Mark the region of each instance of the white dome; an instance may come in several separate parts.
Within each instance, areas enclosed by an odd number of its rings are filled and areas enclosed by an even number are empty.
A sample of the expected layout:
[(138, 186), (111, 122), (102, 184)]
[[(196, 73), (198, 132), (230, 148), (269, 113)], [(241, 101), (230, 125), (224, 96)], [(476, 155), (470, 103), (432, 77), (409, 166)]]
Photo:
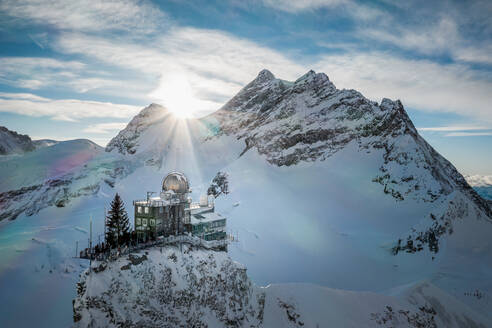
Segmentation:
[(162, 190), (165, 191), (172, 191), (175, 193), (179, 193), (181, 194), (190, 192), (189, 191), (189, 184), (188, 180), (184, 174), (177, 172), (172, 172), (165, 177), (162, 184)]

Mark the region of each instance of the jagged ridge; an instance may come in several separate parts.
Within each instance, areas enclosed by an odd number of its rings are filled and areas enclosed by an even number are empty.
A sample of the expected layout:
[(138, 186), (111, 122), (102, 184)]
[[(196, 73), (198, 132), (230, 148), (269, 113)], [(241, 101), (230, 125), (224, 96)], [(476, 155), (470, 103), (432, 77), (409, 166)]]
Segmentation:
[(291, 166), (303, 161), (324, 161), (351, 143), (356, 143), (360, 152), (382, 151), (383, 161), (378, 174), (373, 177), (373, 182), (381, 184), (384, 193), (390, 195), (400, 202), (409, 197), (416, 200), (427, 202), (449, 201), (449, 210), (429, 216), (430, 227), (407, 236), (407, 243), (402, 247), (400, 239), (394, 249), (395, 253), (402, 249), (412, 252), (420, 251), (426, 243), (432, 251), (437, 252), (439, 236), (453, 232), (453, 221), (468, 213), (455, 204), (465, 204), (463, 199), (447, 199), (455, 190), (459, 190), (477, 206), (476, 216), (492, 219), (492, 211), (487, 203), (468, 184), (456, 168), (429, 145), (418, 133), (399, 100), (383, 99), (380, 104), (369, 100), (355, 90), (338, 90), (325, 74), (310, 71), (294, 82), (288, 82), (277, 79), (265, 69), (217, 112), (203, 119), (207, 121), (219, 121), (220, 128), (210, 139), (232, 134), (246, 144), (241, 156), (254, 147), (269, 163), (279, 166)]
[(30, 137), (27, 135), (18, 134), (17, 132), (9, 130), (6, 127), (0, 126), (0, 155), (17, 154), (21, 154), (27, 152), (32, 151), (36, 148)]

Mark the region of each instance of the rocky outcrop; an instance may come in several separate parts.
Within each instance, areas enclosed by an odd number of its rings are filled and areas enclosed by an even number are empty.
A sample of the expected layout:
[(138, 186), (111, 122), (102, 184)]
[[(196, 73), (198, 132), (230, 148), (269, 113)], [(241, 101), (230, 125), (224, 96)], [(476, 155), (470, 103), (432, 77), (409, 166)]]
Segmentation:
[(322, 327), (328, 325), (339, 327), (487, 327), (490, 322), (452, 297), (428, 283), (424, 282), (402, 288), (400, 292), (390, 296), (368, 292), (358, 292), (339, 290), (308, 284), (277, 284), (262, 288), (254, 285), (247, 276), (245, 267), (229, 258), (227, 253), (207, 250), (185, 245), (181, 248), (169, 246), (161, 248), (156, 247), (109, 262), (95, 262), (91, 271), (83, 272), (77, 285), (77, 297), (73, 301), (73, 319), (76, 327), (238, 327), (298, 328), (305, 327)]
[(164, 116), (169, 115), (167, 109), (160, 105), (152, 103), (152, 104), (144, 108), (139, 114), (134, 117), (126, 127), (126, 128), (120, 131), (117, 136), (112, 139), (105, 148), (106, 152), (110, 152), (115, 151), (124, 155), (128, 154), (131, 155), (137, 151), (138, 145), (138, 140), (142, 132), (143, 132), (151, 125), (158, 123)]
[[(173, 247), (157, 248), (150, 249), (143, 254), (132, 254), (127, 258), (121, 258), (111, 263), (103, 270), (83, 274), (77, 288), (78, 295), (74, 302), (74, 319), (77, 327), (205, 327), (212, 325), (216, 327), (256, 327), (261, 324), (262, 302), (264, 295), (261, 291), (255, 289), (246, 274), (246, 269), (229, 258), (225, 252), (209, 251), (186, 246), (181, 249)], [(100, 266), (97, 262), (95, 268)]]
[(17, 132), (9, 130), (6, 127), (0, 126), (0, 155), (19, 154), (35, 150), (36, 147), (30, 137), (27, 135), (18, 134)]

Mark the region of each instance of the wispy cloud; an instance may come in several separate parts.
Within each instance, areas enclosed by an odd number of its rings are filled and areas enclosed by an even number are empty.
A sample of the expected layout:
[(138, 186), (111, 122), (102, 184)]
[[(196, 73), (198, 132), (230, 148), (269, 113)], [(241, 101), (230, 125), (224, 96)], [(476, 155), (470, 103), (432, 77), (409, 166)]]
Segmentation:
[(428, 111), (443, 112), (452, 112), (460, 115), (492, 122), (492, 113), (490, 105), (492, 101), (492, 82), (484, 78), (481, 73), (460, 64), (441, 64), (427, 60), (412, 60), (399, 57), (383, 52), (373, 52), (371, 53), (354, 53), (324, 56), (315, 66), (318, 70), (326, 72), (338, 87), (351, 88), (357, 89), (370, 98), (377, 100), (386, 97), (402, 100), (405, 106)]
[(47, 47), (48, 41), (48, 34), (45, 32), (41, 33), (31, 34), (28, 34), (29, 37), (36, 45), (42, 49), (44, 49)]
[(446, 51), (456, 43), (458, 39), (458, 26), (453, 20), (448, 17), (443, 17), (436, 24), (423, 26), (418, 28), (412, 27), (395, 26), (391, 29), (383, 29), (378, 26), (371, 28), (365, 28), (358, 30), (361, 35), (380, 41), (392, 43), (402, 48), (410, 50), (416, 50), (425, 54), (439, 54)]
[[(69, 90), (79, 93), (88, 93), (110, 95), (136, 99), (143, 101), (147, 101), (146, 95), (155, 85), (136, 75), (123, 74), (106, 69), (95, 69), (92, 65), (88, 65), (79, 61), (67, 61), (49, 58), (39, 57), (0, 57), (0, 83), (21, 88), (33, 90), (56, 89), (65, 92)], [(127, 79), (132, 79), (133, 83), (129, 84)]]
[(490, 126), (467, 125), (469, 126), (450, 125), (452, 126), (427, 127), (418, 128), (419, 131), (424, 132), (432, 132), (441, 133), (445, 137), (463, 137), (486, 136), (492, 136), (492, 127)]
[(68, 54), (82, 55), (89, 59), (126, 69), (131, 69), (146, 75), (155, 77), (157, 83), (153, 89), (147, 93), (148, 98), (162, 103), (170, 107), (172, 95), (168, 90), (175, 90), (174, 85), (177, 80), (185, 79), (186, 83), (193, 92), (190, 96), (194, 98), (195, 111), (203, 113), (218, 109), (223, 103), (254, 77), (262, 69), (266, 67), (285, 78), (295, 79), (307, 69), (280, 53), (247, 40), (235, 37), (228, 33), (215, 30), (208, 30), (189, 28), (174, 28), (153, 42), (154, 46), (150, 48), (143, 44), (128, 40), (119, 41), (77, 33), (66, 33), (62, 34), (55, 46), (58, 51)]
[(34, 101), (46, 101), (49, 99), (28, 93), (10, 93), (0, 92), (0, 98), (7, 99), (27, 100)]
[(99, 118), (111, 117), (116, 118), (123, 118), (127, 119), (139, 112), (140, 108), (135, 106), (116, 104), (105, 102), (87, 101), (71, 99), (56, 100), (23, 93), (19, 94), (11, 93), (0, 93), (0, 111), (32, 116), (44, 117), (50, 117), (57, 120), (70, 121), (75, 121), (79, 119), (92, 117)]
[(418, 128), (419, 131), (427, 131), (440, 132), (461, 131), (467, 131), (484, 130), (488, 130), (492, 129), (491, 127), (479, 126), (441, 126), (439, 127), (426, 127)]
[(485, 136), (492, 136), (492, 131), (487, 131), (489, 132), (453, 132), (445, 134), (444, 136), (449, 137), (466, 137)]
[[(403, 100), (405, 106), (430, 111), (452, 112), (491, 123), (492, 82), (489, 76), (472, 68), (468, 62), (488, 63), (491, 57), (488, 46), (479, 47), (467, 41), (462, 34), (460, 21), (452, 14), (438, 15), (435, 23), (418, 25), (401, 23), (381, 8), (343, 0), (311, 0), (307, 1), (257, 0), (264, 5), (278, 10), (289, 16), (295, 13), (314, 11), (320, 8), (342, 8), (343, 14), (352, 17), (355, 26), (348, 42), (343, 44), (343, 53), (291, 56), (288, 51), (277, 50), (223, 31), (179, 26), (169, 22), (169, 16), (148, 1), (126, 0), (101, 3), (92, 1), (30, 0), (0, 2), (0, 11), (25, 23), (30, 21), (55, 27), (58, 32), (51, 37), (49, 48), (65, 57), (75, 56), (77, 61), (34, 58), (0, 58), (0, 82), (21, 88), (37, 90), (52, 86), (70, 89), (80, 93), (93, 93), (158, 102), (170, 107), (179, 102), (174, 91), (178, 80), (190, 91), (195, 111), (205, 114), (218, 108), (256, 75), (262, 68), (268, 68), (280, 78), (292, 80), (311, 68), (327, 73), (338, 87), (353, 88), (376, 100), (386, 97)], [(428, 55), (427, 59), (410, 59), (400, 53), (376, 50), (361, 50), (351, 46), (353, 39), (368, 39), (382, 45), (388, 43), (405, 50), (411, 50)], [(436, 61), (429, 57), (450, 52), (457, 61), (449, 63)], [(43, 107), (51, 117), (62, 117), (50, 113), (44, 101), (37, 101), (38, 111), (23, 111), (38, 115)], [(476, 19), (481, 30), (487, 30), (487, 19)], [(409, 12), (416, 10), (412, 4), (403, 4)], [(17, 102), (28, 100), (3, 98), (3, 101)], [(478, 7), (475, 17), (486, 17)], [(135, 37), (134, 31), (148, 34)], [(324, 40), (319, 41), (327, 46), (334, 45)], [(118, 34), (114, 30), (130, 32)], [(0, 110), (7, 110), (4, 102)]]
[[(318, 0), (298, 1), (276, 0), (262, 0), (263, 4), (274, 9), (290, 13), (312, 13), (321, 8), (330, 9), (338, 16), (350, 18), (355, 27), (355, 33), (346, 32), (346, 34), (363, 42), (368, 38), (377, 46), (388, 44), (395, 46), (405, 51), (411, 51), (432, 57), (446, 55), (459, 62), (479, 63), (488, 65), (492, 64), (492, 42), (489, 36), (492, 32), (492, 22), (489, 17), (492, 12), (492, 3), (485, 1), (472, 1), (464, 3), (437, 2), (421, 4), (417, 1), (403, 2), (388, 2), (389, 7), (399, 7), (396, 11), (388, 11), (386, 6), (370, 5), (350, 0)], [(463, 14), (464, 9), (467, 13)]]
[(103, 134), (116, 131), (117, 130), (121, 130), (125, 128), (127, 124), (128, 123), (117, 122), (113, 122), (111, 123), (104, 123), (89, 125), (87, 128), (83, 129), (83, 132), (101, 134)]
[(267, 6), (280, 10), (293, 13), (308, 10), (313, 10), (324, 7), (331, 7), (350, 2), (350, 0), (305, 0), (301, 1), (279, 0), (263, 0), (263, 3)]
[(469, 40), (460, 33), (458, 24), (451, 16), (443, 16), (435, 23), (427, 24), (420, 26), (411, 25), (407, 26), (392, 24), (392, 28), (388, 29), (386, 25), (382, 26), (378, 25), (371, 27), (364, 26), (358, 30), (360, 35), (381, 42), (386, 42), (397, 46), (403, 49), (417, 52), (425, 55), (436, 56), (446, 54), (452, 57), (456, 61), (476, 63), (492, 64), (492, 44), (490, 41), (476, 42), (476, 40)]
[(77, 78), (85, 65), (79, 61), (64, 61), (50, 58), (34, 57), (0, 57), (0, 83), (27, 89), (38, 89), (62, 83), (64, 86), (67, 80)]
[(492, 186), (492, 175), (464, 175), (465, 178), (470, 185), (474, 187), (485, 187)]
[(152, 32), (167, 20), (166, 15), (149, 1), (129, 0), (105, 1), (77, 0), (51, 0), (47, 1), (39, 0), (5, 0), (0, 2), (0, 12), (17, 19), (22, 19), (13, 22), (17, 24), (28, 23), (48, 24), (59, 29), (66, 29), (82, 31), (97, 32), (104, 30), (120, 30), (145, 33)]

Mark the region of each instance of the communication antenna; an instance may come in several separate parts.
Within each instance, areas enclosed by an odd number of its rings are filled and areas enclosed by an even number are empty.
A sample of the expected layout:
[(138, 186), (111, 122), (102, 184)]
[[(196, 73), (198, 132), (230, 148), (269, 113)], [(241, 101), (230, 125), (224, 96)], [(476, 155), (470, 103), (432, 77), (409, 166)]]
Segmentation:
[(152, 191), (147, 191), (147, 203), (149, 200), (151, 195), (157, 193)]
[(89, 271), (91, 271), (92, 257), (92, 213), (90, 216), (90, 235), (89, 250), (90, 264)]
[(106, 219), (106, 208), (104, 205), (104, 243), (106, 247), (106, 222), (107, 224)]

